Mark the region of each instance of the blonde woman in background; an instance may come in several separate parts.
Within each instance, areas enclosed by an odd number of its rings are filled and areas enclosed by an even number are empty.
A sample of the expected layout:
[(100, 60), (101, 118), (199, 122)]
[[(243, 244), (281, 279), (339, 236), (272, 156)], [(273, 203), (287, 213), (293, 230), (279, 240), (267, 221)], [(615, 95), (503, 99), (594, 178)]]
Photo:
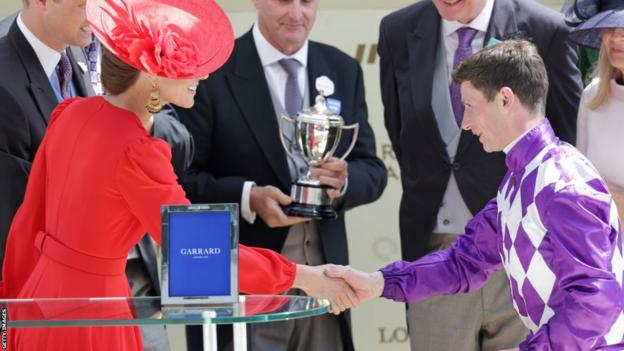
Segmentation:
[(577, 130), (577, 148), (588, 157), (598, 170), (606, 182), (617, 206), (620, 218), (624, 218), (624, 158), (621, 154), (624, 148), (624, 4), (617, 8), (599, 13), (575, 29), (570, 36), (573, 41), (586, 46), (600, 47), (599, 59), (594, 74), (595, 79), (587, 86), (582, 96), (579, 108)]

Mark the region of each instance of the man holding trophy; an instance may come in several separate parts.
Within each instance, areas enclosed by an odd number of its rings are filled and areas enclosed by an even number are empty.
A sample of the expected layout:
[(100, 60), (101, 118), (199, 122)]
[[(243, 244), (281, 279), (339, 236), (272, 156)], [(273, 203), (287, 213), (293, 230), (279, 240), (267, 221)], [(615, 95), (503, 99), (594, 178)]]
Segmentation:
[[(318, 0), (252, 0), (258, 12), (258, 18), (252, 29), (236, 41), (233, 54), (225, 65), (198, 86), (195, 106), (189, 110), (179, 110), (180, 118), (192, 134), (195, 142), (195, 157), (188, 174), (180, 180), (192, 202), (240, 202), (241, 209), (240, 240), (243, 244), (273, 249), (295, 262), (315, 266), (328, 263), (347, 264), (348, 258), (344, 211), (374, 201), (381, 195), (387, 180), (385, 167), (376, 155), (373, 131), (368, 123), (362, 72), (357, 62), (334, 47), (307, 40), (316, 16)], [(255, 324), (249, 327), (253, 350), (353, 350), (348, 313), (337, 317), (332, 315), (284, 322)], [(189, 350), (199, 349), (201, 331), (187, 330)]]

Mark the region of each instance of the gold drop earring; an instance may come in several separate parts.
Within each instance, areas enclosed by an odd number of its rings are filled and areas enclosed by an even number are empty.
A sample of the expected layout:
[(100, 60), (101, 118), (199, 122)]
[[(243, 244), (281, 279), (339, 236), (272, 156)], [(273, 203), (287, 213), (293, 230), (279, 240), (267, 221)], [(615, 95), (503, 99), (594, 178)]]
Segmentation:
[(152, 87), (149, 98), (148, 102), (145, 107), (149, 113), (155, 113), (159, 112), (162, 108), (164, 104), (160, 102), (159, 90), (157, 85), (153, 80), (152, 83)]

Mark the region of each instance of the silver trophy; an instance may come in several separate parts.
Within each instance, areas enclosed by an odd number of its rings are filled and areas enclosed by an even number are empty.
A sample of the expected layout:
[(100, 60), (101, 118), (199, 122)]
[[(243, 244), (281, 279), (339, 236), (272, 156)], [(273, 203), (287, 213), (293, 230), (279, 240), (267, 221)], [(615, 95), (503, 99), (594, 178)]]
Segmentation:
[[(353, 129), (352, 140), (347, 150), (341, 159), (345, 159), (352, 150), (356, 142), (359, 129), (358, 123), (345, 126), (343, 118), (329, 109), (326, 103), (326, 97), (332, 95), (334, 91), (334, 84), (329, 78), (323, 76), (316, 79), (316, 88), (319, 94), (316, 98), (314, 106), (296, 114), (295, 119), (282, 114), (281, 119), (294, 125), (294, 140), (297, 144), (299, 153), (308, 165), (308, 171), (293, 184), (291, 190), (291, 196), (294, 200), (292, 204), (284, 208), (285, 213), (290, 216), (308, 217), (320, 219), (333, 219), (338, 216), (332, 205), (332, 200), (328, 195), (326, 191), (332, 187), (321, 184), (318, 180), (310, 178), (310, 167), (320, 166), (334, 155), (344, 129)], [(284, 148), (290, 157), (296, 157), (284, 139), (281, 120), (280, 122), (280, 138)]]

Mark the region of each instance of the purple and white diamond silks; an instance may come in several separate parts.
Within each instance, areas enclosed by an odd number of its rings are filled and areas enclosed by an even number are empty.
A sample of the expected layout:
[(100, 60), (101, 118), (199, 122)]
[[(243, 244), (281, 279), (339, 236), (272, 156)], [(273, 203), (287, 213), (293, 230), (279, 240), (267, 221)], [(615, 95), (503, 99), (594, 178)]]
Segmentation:
[(506, 158), (508, 169), (497, 195), (466, 227), (466, 232), (451, 248), (426, 256), (415, 262), (397, 262), (382, 269), (386, 285), (382, 296), (401, 301), (413, 301), (436, 295), (466, 292), (482, 287), (493, 271), (504, 268), (510, 281), (511, 294), (514, 306), (531, 334), (520, 346), (520, 350), (593, 350), (609, 346), (624, 349), (623, 278), (622, 240), (616, 209), (604, 183), (592, 165), (573, 147), (557, 140), (548, 122), (545, 121), (524, 135), (510, 151)]

